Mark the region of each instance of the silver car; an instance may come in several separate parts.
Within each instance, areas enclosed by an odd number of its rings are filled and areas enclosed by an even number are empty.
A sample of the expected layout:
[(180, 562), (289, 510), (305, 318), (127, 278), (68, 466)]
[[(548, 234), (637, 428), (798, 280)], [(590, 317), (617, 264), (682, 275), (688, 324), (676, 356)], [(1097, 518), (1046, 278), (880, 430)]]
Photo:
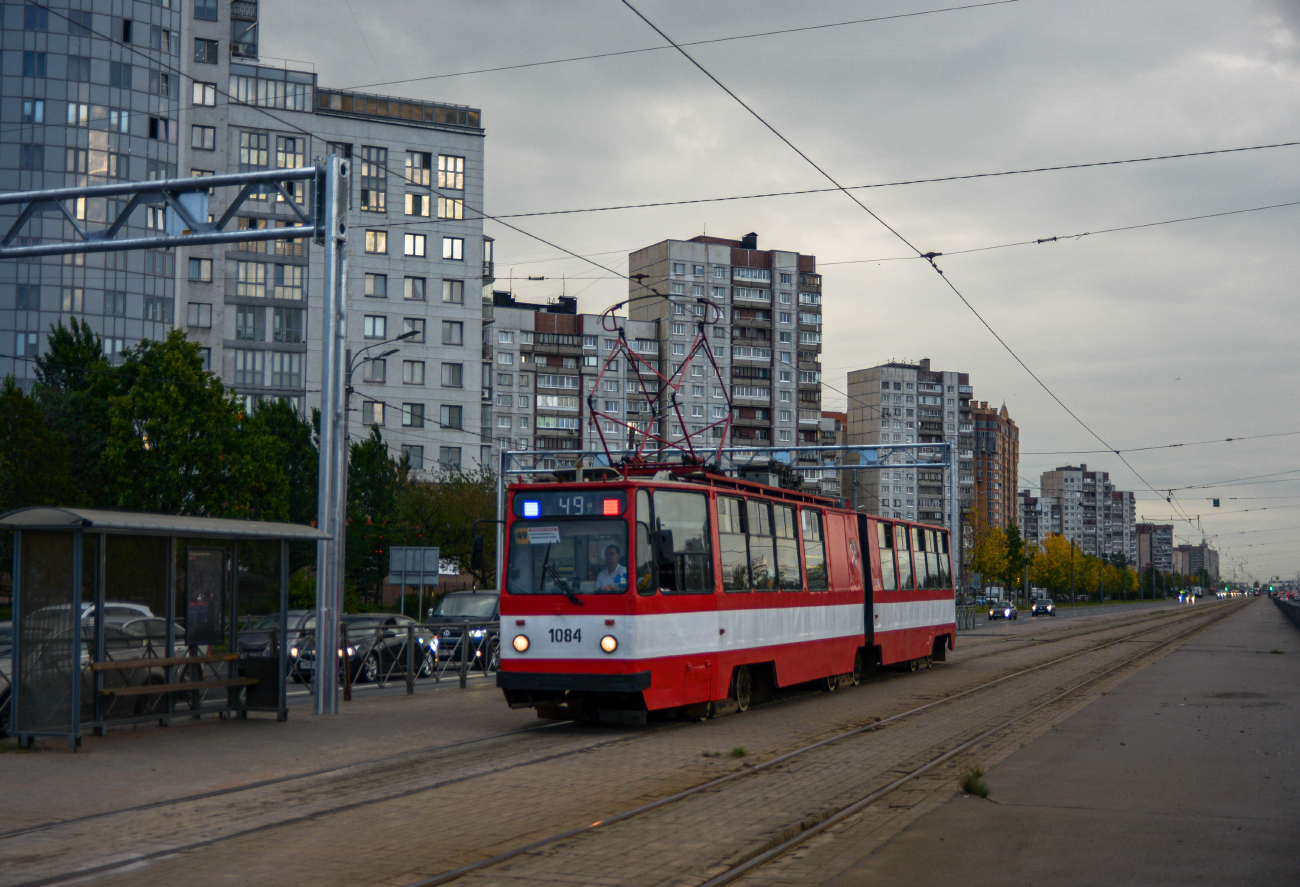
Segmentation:
[(1011, 620), (1018, 619), (1018, 612), (1014, 603), (1009, 601), (996, 601), (991, 604), (989, 612), (989, 620), (1001, 618)]

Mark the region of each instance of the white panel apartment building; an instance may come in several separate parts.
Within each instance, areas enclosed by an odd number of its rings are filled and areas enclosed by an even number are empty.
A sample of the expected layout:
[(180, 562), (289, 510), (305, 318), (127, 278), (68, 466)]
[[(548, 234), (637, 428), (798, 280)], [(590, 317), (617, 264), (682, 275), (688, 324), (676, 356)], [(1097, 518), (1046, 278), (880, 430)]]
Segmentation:
[[(706, 327), (722, 378), (721, 384), (703, 356), (691, 361), (680, 397), (689, 432), (726, 417), (725, 390), (729, 385), (734, 409), (729, 445), (761, 448), (818, 444), (821, 415), (822, 284), (814, 256), (779, 250), (758, 250), (756, 233), (737, 240), (703, 236), (687, 240), (667, 240), (629, 254), (630, 295), (629, 317), (657, 325), (664, 374), (672, 373), (684, 362), (701, 319), (716, 320), (697, 299), (708, 298), (722, 310), (722, 318)], [(678, 437), (682, 430), (666, 411), (661, 434)], [(820, 460), (808, 459), (806, 477), (821, 477)], [(723, 429), (713, 429), (715, 446)], [(671, 298), (653, 297), (653, 291)]]
[[(958, 454), (959, 508), (964, 515), (973, 504), (973, 430), (970, 405), (972, 393), (968, 374), (931, 370), (928, 358), (916, 364), (893, 362), (848, 373), (848, 444), (920, 444), (944, 441), (957, 443)], [(947, 503), (950, 493), (942, 470), (883, 467), (878, 470), (845, 472), (846, 498), (854, 501), (852, 474), (856, 474), (856, 503), (861, 508), (886, 517), (942, 523), (947, 521)], [(888, 463), (913, 461), (911, 452), (888, 457)]]
[[(561, 297), (549, 303), (519, 301), (507, 292), (495, 292), (484, 306), (484, 439), (493, 439), (498, 449), (531, 450), (601, 451), (602, 445), (594, 423), (589, 397), (593, 398), (598, 411), (646, 429), (652, 417), (636, 376), (625, 357), (616, 357), (603, 378), (599, 378), (607, 356), (616, 345), (617, 333), (604, 329), (601, 315), (577, 314), (575, 298)], [(659, 342), (655, 323), (617, 318), (632, 348), (652, 365), (658, 367)], [(609, 419), (600, 420), (610, 450), (628, 446), (627, 429)]]
[[(313, 73), (258, 64), (257, 3), (186, 4), (179, 62), (186, 76), (168, 87), (182, 92), (179, 161), (182, 176), (299, 166), (334, 153), (352, 159), (346, 301), (350, 354), (410, 331), (416, 335), (392, 346), (398, 353), (381, 360), (357, 360), (350, 417), (350, 438), (363, 439), (378, 424), (394, 455), (406, 453), (417, 470), (440, 462), (470, 468), (484, 456), (479, 440), (481, 287), (486, 272), (481, 216), (465, 207), (483, 206), (483, 130), (478, 109), (320, 88)], [(180, 250), (177, 259), (177, 324), (202, 345), (225, 384), (253, 403), (262, 398), (287, 398), (309, 410), (320, 402), (323, 250), (310, 243), (251, 243)], [(292, 224), (295, 218), (285, 200), (273, 192), (247, 204), (237, 223), (246, 229)], [(292, 197), (310, 207), (301, 182)], [(214, 215), (226, 208), (214, 199)]]
[[(1036, 500), (1023, 492), (1020, 499), (1022, 512), (1031, 507), (1037, 512), (1037, 543), (1050, 534), (1060, 534), (1073, 541), (1086, 554), (1108, 558), (1122, 554), (1130, 564), (1137, 564), (1138, 542), (1135, 515), (1135, 498), (1132, 492), (1115, 490), (1107, 471), (1089, 471), (1085, 463), (1078, 466), (1064, 466), (1041, 474), (1040, 482), (1041, 494)], [(1029, 515), (1022, 513), (1022, 526), (1031, 523)], [(1052, 515), (1051, 526), (1042, 517)]]
[[(379, 423), (395, 453), (404, 449), (418, 468), (440, 459), (469, 466), (483, 456), (479, 442), (481, 283), (491, 269), (477, 212), (483, 200), (483, 131), (479, 111), (463, 106), (357, 94), (319, 87), (314, 73), (261, 64), (257, 0), (80, 0), (39, 6), (6, 5), (3, 117), (7, 124), (0, 153), (0, 177), (9, 189), (49, 188), (301, 166), (333, 152), (352, 157), (347, 334), (352, 352), (411, 330), (417, 331), (388, 361), (364, 364), (354, 373), (353, 437), (365, 435), (364, 423)], [(178, 326), (201, 345), (210, 368), (251, 405), (264, 398), (287, 398), (307, 411), (319, 402), (322, 252), (311, 244), (271, 242), (107, 254), (7, 263), (0, 273), (0, 370), (31, 382), (31, 358), (44, 350), (49, 324), (77, 317), (103, 336), (109, 355)], [(279, 195), (270, 190), (247, 204), (237, 223), (250, 229), (292, 224), (297, 218)], [(71, 238), (66, 221), (42, 216), (28, 233), (47, 242)], [(152, 206), (134, 212), (127, 234), (146, 237), (160, 215)], [(106, 205), (88, 201), (85, 222), (93, 230), (104, 222)], [(310, 213), (312, 199), (301, 182), (291, 197)], [(210, 213), (221, 215), (228, 193), (213, 199)]]

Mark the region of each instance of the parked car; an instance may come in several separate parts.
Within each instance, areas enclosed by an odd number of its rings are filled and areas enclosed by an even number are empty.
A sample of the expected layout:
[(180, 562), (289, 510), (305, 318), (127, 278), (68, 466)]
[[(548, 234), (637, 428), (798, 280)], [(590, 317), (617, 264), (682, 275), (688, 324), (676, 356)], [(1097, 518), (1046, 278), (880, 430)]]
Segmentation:
[(439, 641), (439, 658), (457, 658), (461, 655), (458, 645), (464, 630), (458, 626), (470, 623), (484, 623), (470, 630), (470, 651), (473, 667), (481, 667), (485, 659), (489, 670), (496, 670), (499, 665), (499, 629), (500, 611), (499, 594), (494, 591), (451, 592), (443, 597), (437, 606), (428, 612), (429, 622), (452, 623), (436, 629)]
[(990, 606), (989, 615), (990, 620), (1001, 618), (1012, 620), (1018, 619), (1018, 611), (1014, 603), (1010, 601), (996, 601)]
[[(348, 664), (354, 682), (369, 682), (378, 680), (381, 675), (396, 671), (405, 673), (407, 658), (406, 643), (409, 626), (416, 626), (412, 633), (417, 645), (414, 658), (416, 677), (427, 677), (433, 674), (437, 662), (438, 639), (428, 630), (420, 627), (410, 616), (379, 614), (344, 614), (340, 621), (347, 624), (347, 646), (340, 651), (340, 674), (343, 674), (343, 661)], [(300, 648), (291, 648), (290, 654), (296, 661), (299, 674), (310, 675), (315, 671), (317, 656), (316, 645), (313, 637)]]
[(1031, 607), (1031, 616), (1046, 615), (1055, 617), (1055, 611), (1054, 602), (1049, 598), (1039, 598), (1034, 601)]
[[(272, 642), (272, 632), (278, 632), (280, 621), (277, 613), (258, 618), (239, 631), (238, 637), (237, 652), (245, 656), (268, 658), (278, 655)], [(287, 651), (305, 647), (314, 633), (316, 625), (315, 610), (291, 609), (286, 612), (287, 631), (286, 635)], [(290, 654), (288, 668), (295, 680), (301, 681), (301, 677), (295, 672)]]

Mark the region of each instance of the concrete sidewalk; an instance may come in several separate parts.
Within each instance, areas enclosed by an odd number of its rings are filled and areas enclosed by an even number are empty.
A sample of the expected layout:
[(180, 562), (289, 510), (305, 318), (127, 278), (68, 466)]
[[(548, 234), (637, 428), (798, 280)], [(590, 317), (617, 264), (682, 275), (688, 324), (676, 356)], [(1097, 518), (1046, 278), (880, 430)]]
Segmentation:
[(1267, 598), (1263, 598), (1143, 670), (995, 767), (985, 778), (991, 789), (988, 801), (958, 795), (846, 870), (821, 872), (815, 883), (830, 885), (1005, 884), (1098, 885), (1300, 885), (1300, 634)]

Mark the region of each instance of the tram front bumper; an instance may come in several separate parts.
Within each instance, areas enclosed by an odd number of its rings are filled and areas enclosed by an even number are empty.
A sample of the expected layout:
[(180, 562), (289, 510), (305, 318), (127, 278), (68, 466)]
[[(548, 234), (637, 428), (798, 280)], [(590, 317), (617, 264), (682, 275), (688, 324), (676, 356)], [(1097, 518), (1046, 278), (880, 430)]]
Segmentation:
[(651, 688), (651, 675), (649, 671), (626, 674), (556, 673), (513, 672), (498, 671), (497, 676), (497, 685), (501, 690), (550, 693), (638, 693)]

